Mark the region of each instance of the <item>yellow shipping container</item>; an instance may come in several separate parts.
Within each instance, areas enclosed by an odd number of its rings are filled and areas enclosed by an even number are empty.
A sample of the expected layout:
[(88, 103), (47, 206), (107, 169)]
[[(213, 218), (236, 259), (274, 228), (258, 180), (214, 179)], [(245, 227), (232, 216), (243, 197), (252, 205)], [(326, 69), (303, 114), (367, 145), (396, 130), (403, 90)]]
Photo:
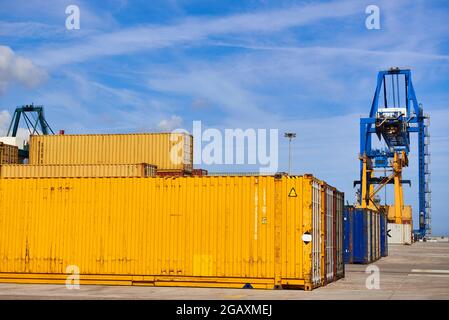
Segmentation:
[(0, 164), (17, 164), (18, 162), (18, 147), (13, 145), (3, 144), (5, 143), (0, 142)]
[[(410, 205), (406, 205), (403, 207), (402, 214), (402, 221), (405, 222), (410, 223), (408, 222), (412, 221), (412, 208)], [(390, 205), (392, 206), (387, 206), (388, 214), (388, 221), (395, 223), (396, 215), (395, 210), (396, 212), (394, 205)]]
[(156, 175), (156, 166), (142, 163), (143, 164), (116, 164), (94, 165), (45, 165), (11, 164), (5, 164), (0, 166), (0, 178), (69, 178), (88, 177), (152, 177)]
[(193, 164), (193, 137), (187, 134), (179, 133), (144, 133), (140, 134), (99, 134), (77, 135), (34, 135), (30, 137), (29, 163), (35, 165), (49, 164), (53, 165), (68, 164), (124, 164), (147, 163), (155, 165), (162, 170), (176, 170), (191, 171)]
[(404, 221), (411, 221), (412, 219), (412, 209), (411, 205), (405, 205), (403, 209), (403, 217), (402, 217)]
[(133, 178), (0, 179), (0, 282), (45, 283), (64, 283), (73, 271), (80, 271), (80, 283), (167, 286), (253, 287), (258, 288), (299, 287), (309, 290), (324, 283), (321, 259), (325, 253), (320, 249), (325, 237), (322, 227), (320, 184), (314, 177), (229, 176), (225, 177)]

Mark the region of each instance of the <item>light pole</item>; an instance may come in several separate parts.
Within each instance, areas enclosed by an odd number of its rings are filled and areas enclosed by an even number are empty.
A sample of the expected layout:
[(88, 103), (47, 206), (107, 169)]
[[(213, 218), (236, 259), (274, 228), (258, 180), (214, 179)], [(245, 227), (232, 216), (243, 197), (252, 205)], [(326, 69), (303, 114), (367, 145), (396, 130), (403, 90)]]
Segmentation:
[(286, 132), (288, 133), (284, 133), (284, 137), (289, 139), (289, 170), (288, 172), (290, 176), (291, 174), (291, 143), (292, 139), (296, 137), (296, 133)]

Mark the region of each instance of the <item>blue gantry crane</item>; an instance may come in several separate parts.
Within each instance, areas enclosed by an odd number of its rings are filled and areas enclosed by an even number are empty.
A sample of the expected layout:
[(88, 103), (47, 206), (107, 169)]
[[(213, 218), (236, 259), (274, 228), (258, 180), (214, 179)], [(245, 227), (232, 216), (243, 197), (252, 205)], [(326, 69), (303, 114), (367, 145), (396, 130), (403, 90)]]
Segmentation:
[[(369, 117), (360, 119), (360, 180), (354, 182), (361, 185), (359, 195), (359, 207), (377, 207), (375, 196), (380, 190), (388, 184), (394, 184), (395, 192), (395, 203), (396, 215), (400, 217), (403, 206), (402, 189), (402, 183), (411, 183), (407, 180), (402, 180), (402, 168), (408, 166), (408, 156), (410, 152), (410, 133), (418, 133), (419, 207), (419, 229), (414, 231), (421, 239), (431, 234), (431, 205), (430, 172), (429, 168), (430, 158), (429, 148), (430, 136), (428, 131), (430, 117), (424, 114), (422, 106), (418, 102), (412, 82), (411, 70), (407, 69), (391, 68), (391, 69), (379, 72), (377, 78), (377, 84), (370, 112)], [(385, 147), (373, 148), (372, 134), (385, 143)], [(393, 173), (387, 176), (375, 176), (380, 172), (388, 171)]]

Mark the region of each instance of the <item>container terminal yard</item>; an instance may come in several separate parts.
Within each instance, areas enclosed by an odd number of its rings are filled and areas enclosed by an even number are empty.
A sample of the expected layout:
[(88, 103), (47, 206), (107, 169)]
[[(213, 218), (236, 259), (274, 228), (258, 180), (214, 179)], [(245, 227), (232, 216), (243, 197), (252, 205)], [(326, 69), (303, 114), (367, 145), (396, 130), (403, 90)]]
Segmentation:
[[(34, 299), (41, 300), (132, 299), (197, 300), (354, 300), (449, 299), (449, 237), (434, 235), (432, 227), (432, 207), (430, 135), (432, 112), (425, 107), (430, 94), (422, 89), (422, 68), (390, 66), (371, 74), (372, 91), (362, 93), (371, 100), (358, 119), (351, 138), (358, 143), (357, 152), (344, 158), (351, 159), (358, 174), (337, 180), (338, 165), (316, 172), (292, 170), (291, 146), (297, 136), (293, 130), (283, 133), (288, 142), (288, 170), (266, 170), (241, 172), (237, 165), (231, 164), (226, 172), (215, 171), (198, 159), (196, 130), (179, 130), (181, 120), (172, 116), (173, 125), (160, 121), (159, 130), (134, 129), (103, 133), (84, 128), (73, 133), (66, 129), (54, 129), (60, 125), (51, 121), (53, 113), (68, 111), (47, 109), (45, 95), (39, 96), (43, 102), (24, 102), (10, 108), (11, 116), (4, 134), (0, 138), (0, 299), (11, 300)], [(248, 161), (261, 153), (250, 145), (256, 141), (248, 138), (240, 147), (248, 152)], [(414, 185), (412, 200), (405, 195), (405, 187)], [(0, 47), (0, 54), (14, 55), (13, 51)], [(119, 93), (132, 100), (127, 88)], [(161, 88), (154, 79), (148, 83), (155, 88)], [(226, 161), (233, 162), (233, 156), (225, 154)], [(285, 154), (276, 151), (284, 164)], [(316, 161), (306, 156), (300, 161)], [(306, 146), (314, 141), (301, 141)], [(349, 194), (347, 184), (353, 187)]]
[[(345, 194), (311, 174), (291, 175), (282, 172), (270, 175), (237, 173), (208, 175), (207, 170), (193, 169), (193, 136), (187, 133), (98, 134), (71, 135), (60, 132), (54, 135), (43, 114), (43, 106), (25, 105), (16, 109), (5, 142), (14, 139), (21, 116), (29, 121), (31, 113), (38, 113), (33, 129), (40, 128), (41, 134), (31, 134), (29, 141), (23, 148), (3, 142), (0, 172), (1, 252), (0, 270), (1, 296), (7, 298), (43, 298), (118, 298), (122, 297), (175, 299), (182, 296), (196, 298), (350, 298), (355, 299), (448, 298), (449, 271), (445, 269), (449, 261), (449, 242), (430, 238), (430, 201), (428, 195), (428, 119), (416, 99), (410, 70), (391, 69), (380, 72), (369, 118), (361, 118), (360, 177), (353, 185), (361, 185), (357, 192), (358, 203), (345, 205)], [(419, 229), (412, 230), (412, 208), (403, 203), (402, 171), (408, 164), (408, 155), (412, 154), (409, 134), (414, 132), (419, 135), (419, 167), (421, 207)], [(403, 83), (406, 93), (404, 108), (393, 94), (396, 107), (389, 107), (386, 90), (388, 76), (396, 93)], [(376, 194), (389, 183), (394, 185), (394, 203), (388, 206), (380, 204)], [(375, 134), (386, 142), (386, 149), (372, 149), (371, 134)], [(70, 283), (74, 278), (84, 290), (62, 293)], [(278, 292), (248, 291), (250, 289), (287, 289)], [(118, 288), (114, 286), (143, 286), (151, 289)], [(389, 175), (376, 176), (379, 168)], [(211, 288), (239, 289), (230, 292)]]

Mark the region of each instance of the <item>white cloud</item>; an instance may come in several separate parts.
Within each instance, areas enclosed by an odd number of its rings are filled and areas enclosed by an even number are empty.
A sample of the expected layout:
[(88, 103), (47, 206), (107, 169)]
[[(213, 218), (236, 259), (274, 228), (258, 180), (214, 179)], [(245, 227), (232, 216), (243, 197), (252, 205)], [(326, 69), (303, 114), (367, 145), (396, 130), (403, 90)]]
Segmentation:
[(173, 130), (181, 127), (183, 121), (182, 118), (176, 115), (172, 115), (169, 119), (164, 119), (159, 122), (158, 127), (160, 129), (164, 131), (171, 131)]
[(163, 92), (182, 94), (187, 96), (198, 97), (216, 103), (227, 111), (244, 116), (249, 116), (264, 112), (258, 108), (255, 103), (256, 98), (253, 94), (240, 85), (236, 77), (228, 75), (225, 71), (212, 65), (207, 65), (203, 64), (196, 69), (192, 63), (188, 70), (160, 73), (149, 80), (149, 85), (152, 90), (157, 90)]
[[(11, 116), (9, 112), (7, 110), (4, 110), (0, 111), (0, 136), (6, 136), (11, 120)], [(29, 139), (29, 131), (28, 129), (19, 127), (16, 136), (18, 139), (21, 147), (23, 141), (28, 141)]]
[(60, 65), (83, 61), (104, 56), (109, 56), (133, 53), (144, 50), (169, 47), (175, 45), (190, 44), (206, 39), (211, 36), (256, 32), (275, 32), (285, 29), (309, 24), (313, 22), (325, 19), (340, 18), (361, 12), (362, 8), (357, 1), (350, 0), (346, 1), (336, 1), (327, 3), (303, 5), (281, 10), (264, 11), (255, 13), (239, 14), (218, 18), (189, 19), (172, 25), (165, 26), (157, 25), (127, 28), (112, 32), (88, 37), (85, 42), (75, 45), (58, 47), (53, 46), (40, 48), (35, 55), (34, 61), (41, 65), (55, 67)]
[(43, 69), (36, 66), (30, 60), (17, 55), (7, 46), (0, 46), (0, 94), (2, 94), (6, 91), (7, 87), (14, 83), (18, 83), (27, 87), (32, 88), (37, 86), (47, 79), (47, 73)]

